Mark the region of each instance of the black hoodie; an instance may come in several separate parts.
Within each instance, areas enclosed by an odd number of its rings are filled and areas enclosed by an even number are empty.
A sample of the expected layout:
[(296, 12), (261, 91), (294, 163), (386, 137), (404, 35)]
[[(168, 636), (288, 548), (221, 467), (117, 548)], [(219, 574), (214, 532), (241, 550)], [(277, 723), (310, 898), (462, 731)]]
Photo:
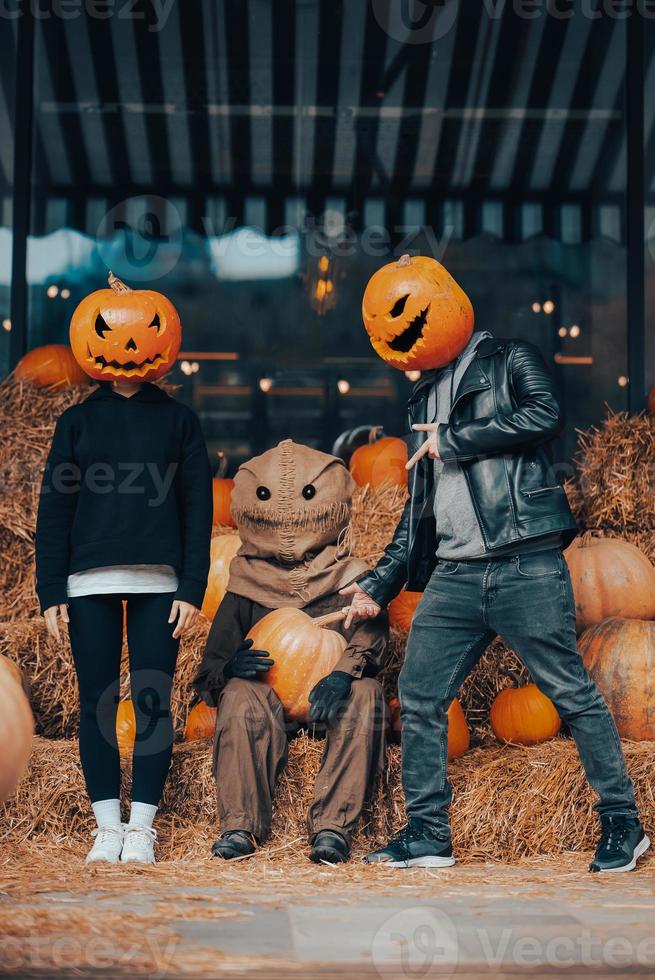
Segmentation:
[(153, 384), (145, 383), (133, 397), (123, 397), (105, 382), (84, 401), (66, 410), (58, 419), (42, 483), (36, 530), (37, 592), (42, 610), (67, 601), (67, 575), (94, 567), (137, 564), (169, 564), (175, 568), (180, 582), (175, 598), (201, 606), (208, 572), (212, 514), (211, 474), (204, 440), (196, 414)]

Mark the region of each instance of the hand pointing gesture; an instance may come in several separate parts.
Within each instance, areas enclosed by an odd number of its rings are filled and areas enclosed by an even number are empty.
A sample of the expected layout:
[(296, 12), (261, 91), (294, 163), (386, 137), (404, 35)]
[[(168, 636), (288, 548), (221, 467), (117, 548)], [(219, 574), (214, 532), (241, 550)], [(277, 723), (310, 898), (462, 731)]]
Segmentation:
[(438, 423), (426, 423), (424, 424), (414, 424), (411, 428), (415, 431), (428, 433), (426, 440), (407, 462), (406, 469), (411, 470), (418, 461), (426, 455), (431, 459), (435, 460), (440, 458), (437, 441), (437, 437)]

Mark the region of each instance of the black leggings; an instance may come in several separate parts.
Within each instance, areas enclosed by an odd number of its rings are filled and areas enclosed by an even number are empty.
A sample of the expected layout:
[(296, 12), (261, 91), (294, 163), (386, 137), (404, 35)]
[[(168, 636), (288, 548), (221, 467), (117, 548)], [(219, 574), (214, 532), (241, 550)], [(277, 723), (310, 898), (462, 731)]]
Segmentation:
[(170, 712), (170, 697), (179, 644), (171, 635), (176, 625), (168, 623), (174, 592), (157, 594), (93, 595), (69, 598), (69, 633), (80, 693), (80, 757), (91, 802), (120, 797), (120, 761), (116, 738), (116, 719), (119, 691), (123, 620), (122, 599), (127, 600), (127, 633), (130, 663), (131, 694), (136, 716), (136, 738), (134, 747), (132, 797), (133, 801), (158, 805), (169, 768), (173, 743), (173, 730)]

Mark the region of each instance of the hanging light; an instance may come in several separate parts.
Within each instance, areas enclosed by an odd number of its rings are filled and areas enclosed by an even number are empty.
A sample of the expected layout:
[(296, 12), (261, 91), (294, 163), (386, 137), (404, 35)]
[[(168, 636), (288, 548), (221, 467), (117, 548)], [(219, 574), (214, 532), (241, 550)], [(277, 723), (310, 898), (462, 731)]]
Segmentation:
[(198, 372), (200, 368), (199, 362), (195, 361), (193, 361), (190, 365), (190, 373), (194, 374)]
[(543, 312), (548, 315), (552, 314), (555, 309), (555, 303), (550, 299), (543, 302)]
[(345, 395), (349, 393), (351, 387), (349, 382), (345, 379), (341, 379), (337, 381), (337, 386), (338, 390), (341, 395)]
[(629, 383), (629, 378), (624, 375), (620, 375), (617, 380), (620, 387), (626, 387)]
[(533, 302), (531, 308), (534, 313), (537, 314), (541, 312), (541, 304), (537, 301)]
[(421, 376), (421, 370), (409, 370), (404, 372), (407, 379), (412, 382), (415, 382), (419, 380)]
[(70, 289), (69, 289), (65, 287), (61, 289), (60, 294), (61, 298), (65, 300), (66, 299), (70, 298)]
[(46, 291), (48, 298), (54, 298), (58, 295), (59, 291), (58, 286), (53, 284), (48, 287)]
[(580, 325), (574, 324), (570, 327), (569, 334), (572, 338), (576, 338), (580, 335), (581, 331)]
[(563, 338), (567, 336), (569, 331), (568, 331), (566, 327), (562, 326), (558, 329), (558, 335)]
[(264, 393), (268, 393), (273, 386), (273, 379), (269, 377), (262, 377), (259, 381), (259, 386), (260, 390)]
[(318, 262), (318, 267), (320, 272), (324, 273), (328, 271), (329, 267), (329, 258), (325, 255), (320, 255)]
[(191, 375), (192, 371), (192, 367), (190, 361), (185, 360), (180, 363), (180, 368), (183, 374), (187, 376)]
[(2, 320), (2, 325), (5, 331), (9, 332), (10, 331), (11, 331), (12, 326), (11, 319), (7, 317)]

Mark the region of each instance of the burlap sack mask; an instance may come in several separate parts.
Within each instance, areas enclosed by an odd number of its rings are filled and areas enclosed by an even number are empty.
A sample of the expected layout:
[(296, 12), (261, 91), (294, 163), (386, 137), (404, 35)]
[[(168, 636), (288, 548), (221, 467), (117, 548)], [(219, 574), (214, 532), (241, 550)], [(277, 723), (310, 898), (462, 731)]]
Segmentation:
[(341, 460), (286, 439), (276, 447), (242, 465), (236, 475), (232, 498), (232, 511), (243, 545), (230, 565), (229, 590), (270, 608), (291, 607), (301, 608), (318, 598), (334, 592), (363, 574), (368, 566), (361, 560), (349, 557), (348, 540), (352, 494), (355, 484)]

